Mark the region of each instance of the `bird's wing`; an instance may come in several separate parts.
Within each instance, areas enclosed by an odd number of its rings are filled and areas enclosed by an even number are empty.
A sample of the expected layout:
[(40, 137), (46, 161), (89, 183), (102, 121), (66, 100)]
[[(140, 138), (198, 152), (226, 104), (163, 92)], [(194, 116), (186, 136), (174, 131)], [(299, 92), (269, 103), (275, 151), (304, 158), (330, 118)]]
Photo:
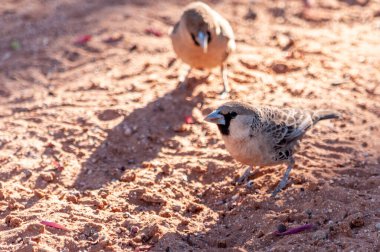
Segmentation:
[(221, 29), (221, 33), (226, 37), (229, 39), (235, 40), (234, 39), (234, 33), (232, 29), (232, 28), (227, 20), (222, 17), (221, 16), (218, 20), (218, 23)]
[(310, 112), (297, 109), (264, 108), (260, 111), (262, 111), (262, 129), (268, 136), (272, 143), (273, 148), (277, 150), (282, 149), (286, 149), (286, 147), (291, 145), (295, 141), (301, 138), (304, 134), (313, 124), (312, 118)]
[(218, 26), (220, 29), (220, 36), (221, 36), (228, 41), (228, 52), (232, 52), (236, 50), (235, 38), (233, 30), (229, 22), (223, 17), (218, 13), (214, 11), (214, 16)]

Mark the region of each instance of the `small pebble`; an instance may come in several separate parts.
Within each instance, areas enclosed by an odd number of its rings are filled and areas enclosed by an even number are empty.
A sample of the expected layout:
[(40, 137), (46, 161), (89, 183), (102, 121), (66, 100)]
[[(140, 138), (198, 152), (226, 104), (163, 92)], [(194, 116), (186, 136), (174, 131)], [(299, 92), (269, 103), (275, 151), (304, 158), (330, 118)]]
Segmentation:
[(18, 227), (22, 224), (22, 220), (20, 218), (13, 216), (8, 215), (5, 219), (5, 222), (7, 226), (13, 228)]
[(45, 172), (47, 173), (42, 173), (40, 176), (44, 181), (49, 182), (53, 182), (55, 178), (55, 174), (52, 172)]
[(173, 211), (178, 212), (181, 210), (181, 206), (179, 205), (173, 205), (172, 208)]
[(286, 231), (287, 229), (287, 227), (283, 224), (279, 224), (277, 227), (277, 231), (280, 233), (282, 233)]
[(317, 241), (326, 239), (328, 238), (328, 234), (327, 232), (322, 230), (320, 230), (316, 231), (312, 236), (312, 239)]
[(312, 216), (312, 210), (308, 209), (305, 211), (308, 216), (309, 220)]
[(246, 186), (248, 189), (252, 189), (254, 185), (254, 184), (253, 180), (251, 180), (247, 182)]
[(375, 226), (377, 230), (378, 231), (380, 232), (380, 222), (378, 224), (377, 222)]
[(131, 234), (135, 234), (139, 232), (139, 227), (136, 226), (132, 226), (130, 229)]

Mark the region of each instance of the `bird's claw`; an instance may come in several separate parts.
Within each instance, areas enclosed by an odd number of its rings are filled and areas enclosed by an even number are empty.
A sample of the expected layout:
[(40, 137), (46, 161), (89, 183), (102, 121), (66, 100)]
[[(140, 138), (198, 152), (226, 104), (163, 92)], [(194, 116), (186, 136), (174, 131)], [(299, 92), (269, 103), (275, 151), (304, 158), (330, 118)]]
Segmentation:
[(273, 198), (282, 190), (277, 187), (272, 193), (271, 196)]
[(241, 185), (245, 182), (247, 182), (249, 177), (251, 174), (251, 167), (247, 168), (249, 169), (246, 169), (242, 176), (241, 176), (237, 179), (235, 183), (237, 184), (235, 185)]

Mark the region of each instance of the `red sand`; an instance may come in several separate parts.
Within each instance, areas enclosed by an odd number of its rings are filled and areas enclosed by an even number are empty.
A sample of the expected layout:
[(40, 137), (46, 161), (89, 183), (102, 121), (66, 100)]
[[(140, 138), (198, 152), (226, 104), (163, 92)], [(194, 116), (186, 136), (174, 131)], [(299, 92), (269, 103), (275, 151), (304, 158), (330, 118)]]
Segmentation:
[[(371, 0), (366, 6), (350, 5), (343, 1), (314, 1), (314, 7), (302, 13), (302, 1), (260, 1), (250, 6), (248, 1), (208, 1), (228, 19), (236, 32), (238, 50), (229, 60), (232, 98), (249, 102), (309, 108), (336, 109), (344, 115), (342, 120), (320, 122), (304, 139), (301, 152), (296, 155), (296, 167), (292, 172), (289, 186), (275, 200), (268, 197), (285, 171), (285, 166), (262, 168), (254, 176), (254, 189), (231, 185), (245, 168), (231, 158), (226, 151), (215, 126), (203, 122), (201, 118), (222, 102), (218, 94), (222, 89), (219, 72), (216, 68), (208, 79), (203, 71), (193, 71), (188, 89), (177, 89), (177, 75), (181, 65), (175, 58), (167, 32), (179, 17), (182, 8), (189, 1), (76, 1), (72, 0), (50, 1), (4, 0), (0, 9), (0, 251), (188, 251), (380, 251), (379, 233), (375, 225), (380, 222), (380, 70), (380, 2)], [(316, 229), (285, 236), (272, 235), (280, 223), (291, 229), (307, 223), (315, 225)], [(68, 231), (42, 225), (47, 220), (66, 226)], [(86, 34), (92, 36), (80, 46), (74, 42)], [(185, 124), (185, 116), (193, 116), (195, 124)], [(247, 16), (249, 8), (258, 15), (254, 20)], [(146, 32), (147, 28), (162, 33), (162, 37)]]

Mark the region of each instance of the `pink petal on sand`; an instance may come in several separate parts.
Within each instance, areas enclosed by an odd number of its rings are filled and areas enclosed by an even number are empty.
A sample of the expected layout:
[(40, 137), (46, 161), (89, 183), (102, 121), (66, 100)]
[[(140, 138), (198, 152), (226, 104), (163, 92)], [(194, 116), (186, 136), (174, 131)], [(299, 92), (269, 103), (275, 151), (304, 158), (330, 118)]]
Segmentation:
[(41, 221), (40, 223), (47, 226), (52, 227), (63, 230), (67, 231), (70, 229), (68, 229), (62, 225), (59, 224), (54, 222), (48, 221)]
[(162, 32), (154, 28), (147, 28), (146, 30), (145, 28), (145, 33), (151, 35), (153, 35), (157, 37), (161, 37), (163, 35)]
[(295, 234), (300, 233), (300, 232), (314, 228), (314, 225), (310, 224), (306, 224), (293, 228), (291, 228), (283, 232), (279, 232), (277, 231), (273, 233), (277, 236), (281, 236)]
[(91, 40), (92, 36), (88, 34), (80, 36), (74, 41), (75, 44), (80, 45), (84, 45)]

